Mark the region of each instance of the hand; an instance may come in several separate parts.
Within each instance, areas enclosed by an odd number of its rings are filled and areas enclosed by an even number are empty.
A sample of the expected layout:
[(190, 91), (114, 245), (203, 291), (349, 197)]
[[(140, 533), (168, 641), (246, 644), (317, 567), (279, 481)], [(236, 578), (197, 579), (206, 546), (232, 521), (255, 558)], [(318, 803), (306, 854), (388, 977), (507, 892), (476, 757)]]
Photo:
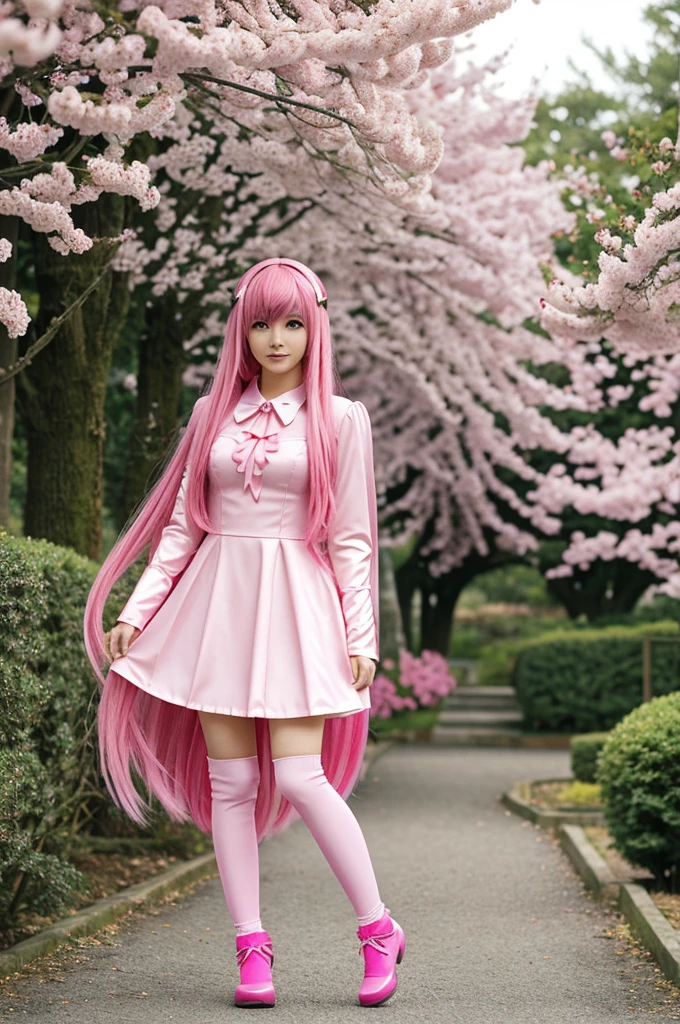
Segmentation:
[(373, 681), (376, 670), (376, 662), (371, 658), (364, 656), (350, 656), (354, 680), (353, 686), (358, 691), (370, 685)]
[(105, 637), (111, 661), (115, 661), (117, 658), (127, 654), (131, 644), (142, 631), (128, 623), (119, 621)]

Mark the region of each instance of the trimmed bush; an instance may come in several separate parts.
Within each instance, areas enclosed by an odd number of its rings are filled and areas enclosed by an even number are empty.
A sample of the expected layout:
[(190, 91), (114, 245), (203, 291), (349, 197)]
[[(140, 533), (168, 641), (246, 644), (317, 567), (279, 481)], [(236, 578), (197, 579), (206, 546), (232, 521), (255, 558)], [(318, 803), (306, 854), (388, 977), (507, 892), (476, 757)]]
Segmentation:
[[(141, 830), (115, 806), (99, 774), (95, 729), (99, 689), (84, 648), (82, 619), (87, 596), (98, 565), (68, 549), (45, 541), (14, 537), (0, 531), (0, 948), (21, 940), (34, 929), (33, 915), (55, 918), (90, 900), (86, 878), (68, 859), (81, 848), (126, 837), (126, 843), (152, 844), (167, 827), (164, 815), (146, 830)], [(143, 566), (138, 563), (115, 586), (106, 609), (106, 629), (112, 625)], [(191, 840), (189, 826), (170, 824), (180, 843)]]
[(514, 671), (518, 657), (526, 648), (588, 631), (592, 633), (592, 628), (581, 622), (568, 620), (555, 625), (555, 616), (548, 618), (544, 616), (524, 619), (513, 617), (508, 631), (484, 645), (479, 652), (479, 662), (477, 672), (479, 685), (496, 685), (509, 686), (514, 685)]
[[(609, 730), (642, 701), (642, 638), (648, 634), (680, 637), (680, 625), (676, 622), (666, 621), (627, 627), (616, 626), (603, 629), (586, 629), (564, 633), (556, 632), (525, 643), (517, 658), (513, 678), (526, 729), (578, 733)], [(664, 644), (653, 650), (653, 684), (656, 696), (677, 690), (680, 646)]]
[(573, 736), (570, 743), (571, 763), (571, 769), (575, 779), (585, 783), (597, 783), (597, 760), (606, 740), (609, 736), (609, 732), (596, 732), (583, 735)]
[(647, 868), (666, 891), (676, 892), (680, 891), (680, 693), (675, 692), (655, 699), (640, 706), (626, 716), (612, 731), (602, 751), (598, 775), (602, 788), (605, 819), (616, 849), (633, 864)]
[[(85, 600), (98, 566), (72, 551), (42, 540), (16, 538), (0, 531), (0, 805), (3, 814), (0, 835), (0, 944), (6, 945), (22, 935), (18, 924), (31, 914), (59, 913), (68, 910), (73, 900), (86, 893), (85, 878), (68, 860), (69, 843), (86, 822), (112, 804), (99, 778), (94, 750), (93, 734), (97, 703), (96, 686), (83, 644), (82, 621)], [(118, 609), (126, 591), (118, 587), (114, 599)]]

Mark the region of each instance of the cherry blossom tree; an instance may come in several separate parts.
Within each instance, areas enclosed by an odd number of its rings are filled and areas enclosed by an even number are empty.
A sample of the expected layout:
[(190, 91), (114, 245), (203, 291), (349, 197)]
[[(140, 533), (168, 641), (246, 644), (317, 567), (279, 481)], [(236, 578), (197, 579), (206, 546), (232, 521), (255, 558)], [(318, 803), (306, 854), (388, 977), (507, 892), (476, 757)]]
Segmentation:
[[(559, 174), (567, 204), (577, 211), (579, 226), (569, 237), (571, 252), (567, 260), (581, 274), (569, 273), (563, 263), (553, 262), (553, 275), (540, 320), (556, 342), (572, 353), (580, 352), (593, 389), (592, 417), (571, 431), (574, 441), (567, 459), (554, 461), (546, 477), (554, 496), (553, 510), (562, 509), (563, 528), (558, 565), (542, 563), (548, 578), (562, 587), (575, 608), (587, 606), (586, 588), (606, 588), (598, 607), (631, 607), (646, 584), (654, 584), (650, 591), (679, 597), (677, 505), (680, 494), (680, 446), (678, 442), (680, 371), (675, 293), (677, 282), (675, 245), (677, 174), (677, 146), (662, 131), (677, 120), (677, 106), (664, 114), (659, 124), (657, 103), (645, 118), (627, 127), (621, 114), (615, 128), (601, 133), (609, 157), (602, 161), (591, 154), (577, 165), (569, 164)], [(660, 52), (654, 77), (658, 91), (661, 71), (668, 75), (669, 65)]]
[[(450, 55), (452, 38), (508, 7), (512, 0), (425, 0), (416, 7), (407, 0), (340, 4), (302, 0), (286, 4), (193, 2), (92, 4), (65, 0), (5, 0), (0, 23), (0, 71), (5, 87), (15, 89), (14, 124), (0, 117), (0, 146), (17, 162), (4, 171), (5, 181), (21, 181), (0, 194), (0, 214), (19, 217), (48, 236), (49, 244), (60, 253), (88, 251), (94, 240), (72, 222), (70, 207), (97, 200), (104, 191), (133, 196), (145, 210), (161, 199), (144, 161), (124, 162), (124, 148), (132, 139), (159, 131), (187, 100), (200, 101), (245, 124), (266, 126), (283, 116), (294, 125), (299, 143), (312, 159), (333, 161), (344, 172), (377, 179), (391, 195), (423, 190), (442, 153), (441, 139), (429, 121), (419, 122), (409, 111), (401, 92), (414, 87)], [(14, 332), (18, 323), (10, 300), (0, 293), (0, 319)], [(87, 142), (100, 137), (108, 143), (103, 152), (81, 154)], [(42, 123), (24, 119), (25, 113), (39, 106), (46, 112)], [(46, 152), (61, 145), (60, 160), (49, 154), (50, 175), (43, 173)], [(87, 165), (75, 175), (68, 164), (80, 155)], [(273, 108), (263, 108), (263, 98), (273, 102)]]
[[(616, 225), (608, 224), (607, 209), (594, 210), (592, 216), (599, 229), (594, 237), (601, 247), (597, 262), (599, 272), (595, 280), (576, 284), (560, 280), (558, 275), (551, 283), (543, 307), (542, 324), (552, 335), (567, 340), (596, 340), (603, 337), (621, 352), (673, 353), (680, 351), (680, 265), (677, 254), (680, 247), (680, 182), (678, 176), (679, 145), (666, 136), (655, 146), (643, 146), (651, 153), (645, 153), (654, 184), (659, 183), (640, 219), (633, 210), (622, 216), (618, 213)], [(628, 154), (612, 131), (604, 133), (612, 151), (625, 161)], [(632, 200), (642, 199), (641, 190), (633, 188)], [(633, 164), (638, 167), (641, 157), (639, 153)]]
[[(160, 204), (161, 191), (151, 180), (150, 156), (171, 125), (199, 124), (204, 141), (206, 117), (229, 121), (233, 133), (250, 140), (248, 171), (257, 173), (261, 144), (279, 134), (281, 167), (305, 169), (298, 183), (333, 175), (360, 190), (369, 182), (407, 206), (418, 203), (442, 154), (441, 136), (431, 120), (417, 121), (402, 96), (449, 56), (452, 38), (508, 7), (511, 0), (476, 0), (472, 3), (426, 0), (417, 7), (408, 2), (345, 3), (300, 1), (283, 4), (222, 2), (92, 3), (73, 0), (5, 0), (0, 16), (0, 80), (5, 98), (0, 121), (0, 146), (8, 155), (0, 198), (0, 216), (18, 219), (68, 263), (59, 268), (52, 257), (43, 286), (39, 335), (31, 337), (19, 360), (11, 348), (1, 377), (5, 382), (23, 370), (54, 335), (54, 318), (65, 315), (59, 334), (72, 333), (69, 346), (62, 345), (60, 367), (78, 352), (78, 330), (72, 317), (81, 306), (85, 337), (95, 337), (102, 313), (121, 312), (120, 302), (99, 301), (92, 293), (100, 286), (111, 294), (120, 288), (109, 261), (137, 218)], [(102, 387), (92, 387), (93, 407), (82, 409), (78, 420), (91, 424), (79, 443), (93, 445), (88, 457), (70, 450), (52, 426), (68, 420), (69, 404), (61, 382), (53, 390), (54, 410), (40, 409), (31, 397), (44, 392), (38, 368), (25, 376), (24, 413), (32, 425), (32, 444), (48, 461), (37, 466), (36, 478), (52, 466), (61, 491), (59, 504), (84, 512), (69, 519), (68, 533), (46, 515), (57, 497), (41, 484), (32, 493), (29, 529), (94, 555), (98, 552), (99, 485), (84, 484), (95, 500), (89, 505), (78, 493), (78, 478), (66, 468), (84, 462), (101, 467)], [(22, 336), (30, 319), (19, 288), (0, 291), (0, 320), (11, 337)], [(113, 316), (84, 361), (104, 380), (121, 317)], [(66, 269), (82, 285), (65, 312), (57, 297), (62, 289), (52, 285)], [(51, 450), (52, 442), (65, 461), (60, 470)], [(80, 379), (74, 382), (79, 396), (86, 394)]]

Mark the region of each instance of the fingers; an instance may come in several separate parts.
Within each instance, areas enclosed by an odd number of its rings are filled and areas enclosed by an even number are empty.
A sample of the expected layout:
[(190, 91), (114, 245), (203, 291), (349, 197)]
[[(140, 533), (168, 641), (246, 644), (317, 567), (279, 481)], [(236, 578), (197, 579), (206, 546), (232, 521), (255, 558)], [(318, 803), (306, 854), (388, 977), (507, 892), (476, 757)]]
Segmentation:
[(115, 627), (108, 633), (108, 649), (110, 656), (110, 660), (113, 661), (117, 655), (119, 648), (119, 635)]
[(371, 659), (361, 656), (350, 656), (354, 678), (353, 687), (358, 691), (370, 685), (373, 681), (375, 670), (375, 662)]
[(128, 625), (117, 625), (111, 631), (109, 645), (112, 662), (128, 653), (130, 645), (141, 631), (136, 627), (131, 627)]

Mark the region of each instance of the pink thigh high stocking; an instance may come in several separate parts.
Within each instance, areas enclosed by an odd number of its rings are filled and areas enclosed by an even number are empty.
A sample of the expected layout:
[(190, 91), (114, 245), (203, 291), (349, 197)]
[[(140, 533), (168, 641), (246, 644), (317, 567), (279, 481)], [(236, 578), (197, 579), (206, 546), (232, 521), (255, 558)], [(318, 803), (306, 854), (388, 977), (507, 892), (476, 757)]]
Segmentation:
[(238, 935), (262, 930), (259, 901), (259, 861), (255, 819), (255, 806), (259, 781), (259, 768), (257, 754), (247, 758), (219, 759), (207, 757), (212, 795), (212, 836), (218, 868), (227, 905)]
[(372, 923), (382, 918), (385, 908), (381, 900), (367, 845), (359, 823), (347, 803), (327, 779), (321, 763), (321, 754), (291, 756), (273, 759), (276, 783), (282, 795), (289, 799), (309, 829), (353, 906), (360, 925)]

